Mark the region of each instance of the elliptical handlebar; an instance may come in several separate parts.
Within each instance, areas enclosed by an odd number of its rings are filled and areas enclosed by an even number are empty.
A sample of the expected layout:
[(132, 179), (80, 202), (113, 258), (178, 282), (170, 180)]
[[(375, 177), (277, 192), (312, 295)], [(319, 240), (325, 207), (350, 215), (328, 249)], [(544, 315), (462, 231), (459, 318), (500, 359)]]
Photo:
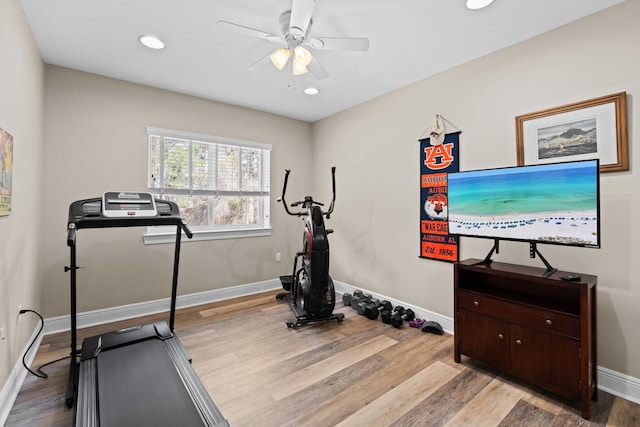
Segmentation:
[[(284, 206), (286, 213), (292, 216), (302, 216), (307, 215), (307, 212), (299, 211), (301, 212), (294, 212), (290, 211), (285, 198), (286, 190), (288, 182), (289, 175), (291, 171), (289, 169), (285, 169), (285, 176), (283, 186), (282, 195), (276, 200), (282, 202)], [(336, 196), (335, 175), (335, 167), (331, 167), (332, 179), (332, 187), (333, 195), (332, 200), (330, 206), (328, 210), (322, 213), (328, 220), (330, 216), (334, 209), (335, 200)], [(324, 204), (320, 202), (314, 201), (311, 196), (306, 196), (305, 200), (294, 202), (289, 206), (294, 207), (304, 205), (308, 202), (315, 205), (324, 206)]]
[[(304, 214), (302, 213), (294, 213), (289, 210), (285, 199), (285, 196), (288, 180), (289, 175), (291, 171), (289, 169), (285, 169), (285, 175), (282, 193), (281, 197), (277, 200), (282, 202), (287, 213), (288, 214), (294, 216), (299, 216)], [(297, 202), (291, 205), (294, 207), (304, 202)]]
[(329, 220), (330, 216), (334, 209), (335, 200), (336, 196), (335, 175), (335, 171), (336, 167), (334, 165), (331, 169), (332, 177), (332, 193), (333, 195), (331, 203), (328, 211), (323, 213), (326, 217)]

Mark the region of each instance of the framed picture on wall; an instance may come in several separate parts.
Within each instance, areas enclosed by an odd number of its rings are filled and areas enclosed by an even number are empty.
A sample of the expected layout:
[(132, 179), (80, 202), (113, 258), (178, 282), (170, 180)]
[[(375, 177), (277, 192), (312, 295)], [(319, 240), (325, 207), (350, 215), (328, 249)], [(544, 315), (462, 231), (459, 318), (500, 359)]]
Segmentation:
[(12, 190), (13, 168), (13, 136), (0, 126), (0, 216), (5, 216), (10, 214), (12, 209)]
[(576, 160), (600, 159), (600, 172), (624, 171), (629, 169), (626, 108), (626, 91), (610, 95), (527, 114), (516, 117), (517, 162), (518, 166)]

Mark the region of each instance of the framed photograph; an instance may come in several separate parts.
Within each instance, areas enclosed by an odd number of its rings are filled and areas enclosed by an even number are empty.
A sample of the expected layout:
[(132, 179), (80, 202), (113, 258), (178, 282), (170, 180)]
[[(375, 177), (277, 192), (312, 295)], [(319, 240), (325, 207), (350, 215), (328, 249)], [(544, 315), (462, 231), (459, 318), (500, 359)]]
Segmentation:
[(624, 171), (629, 169), (626, 106), (626, 91), (610, 95), (519, 116), (516, 117), (517, 162), (518, 166), (576, 160), (600, 159), (600, 172)]

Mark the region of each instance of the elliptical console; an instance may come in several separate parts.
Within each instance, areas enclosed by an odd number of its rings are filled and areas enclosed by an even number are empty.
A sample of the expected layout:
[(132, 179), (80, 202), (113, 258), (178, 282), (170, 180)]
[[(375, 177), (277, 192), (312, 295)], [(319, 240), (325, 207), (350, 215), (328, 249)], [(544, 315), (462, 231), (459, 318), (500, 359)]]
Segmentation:
[[(324, 204), (313, 200), (312, 196), (306, 196), (303, 200), (292, 203), (290, 207), (301, 209), (293, 213), (287, 205), (285, 198), (286, 189), (290, 170), (285, 170), (285, 174), (282, 195), (278, 200), (282, 202), (288, 215), (303, 217), (305, 225), (303, 236), (303, 250), (295, 254), (292, 276), (280, 276), (283, 288), (288, 292), (277, 294), (276, 299), (286, 299), (295, 315), (295, 320), (287, 320), (287, 327), (294, 327), (313, 322), (336, 320), (340, 322), (345, 318), (343, 313), (334, 314), (333, 310), (335, 306), (335, 291), (333, 282), (329, 272), (329, 248), (328, 235), (334, 231), (325, 227), (324, 218), (329, 219), (334, 209), (335, 197), (335, 167), (332, 167), (333, 198), (327, 211), (321, 211)], [(298, 268), (298, 259), (302, 259), (300, 268)]]

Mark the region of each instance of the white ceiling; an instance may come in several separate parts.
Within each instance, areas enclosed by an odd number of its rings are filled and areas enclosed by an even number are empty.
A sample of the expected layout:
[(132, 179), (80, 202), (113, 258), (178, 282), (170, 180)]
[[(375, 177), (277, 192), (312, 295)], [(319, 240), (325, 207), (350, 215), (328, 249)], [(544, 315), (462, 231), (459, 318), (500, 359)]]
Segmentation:
[[(247, 68), (279, 46), (267, 40), (232, 31), (216, 23), (219, 19), (280, 35), (279, 16), (291, 8), (291, 0), (19, 0), (44, 61), (52, 64), (312, 122), (344, 110), (455, 66), (527, 39), (619, 3), (624, 0), (497, 0), (486, 9), (475, 11), (466, 9), (464, 0), (318, 0), (313, 13), (310, 37), (369, 37), (371, 48), (366, 52), (312, 51), (330, 75), (327, 79), (315, 80), (309, 73), (294, 78), (285, 70), (279, 71), (268, 61), (261, 62), (252, 72)], [(143, 47), (137, 40), (143, 34), (154, 34), (166, 42), (165, 50), (156, 51)], [(304, 95), (303, 88), (316, 86), (321, 92), (314, 96)]]

